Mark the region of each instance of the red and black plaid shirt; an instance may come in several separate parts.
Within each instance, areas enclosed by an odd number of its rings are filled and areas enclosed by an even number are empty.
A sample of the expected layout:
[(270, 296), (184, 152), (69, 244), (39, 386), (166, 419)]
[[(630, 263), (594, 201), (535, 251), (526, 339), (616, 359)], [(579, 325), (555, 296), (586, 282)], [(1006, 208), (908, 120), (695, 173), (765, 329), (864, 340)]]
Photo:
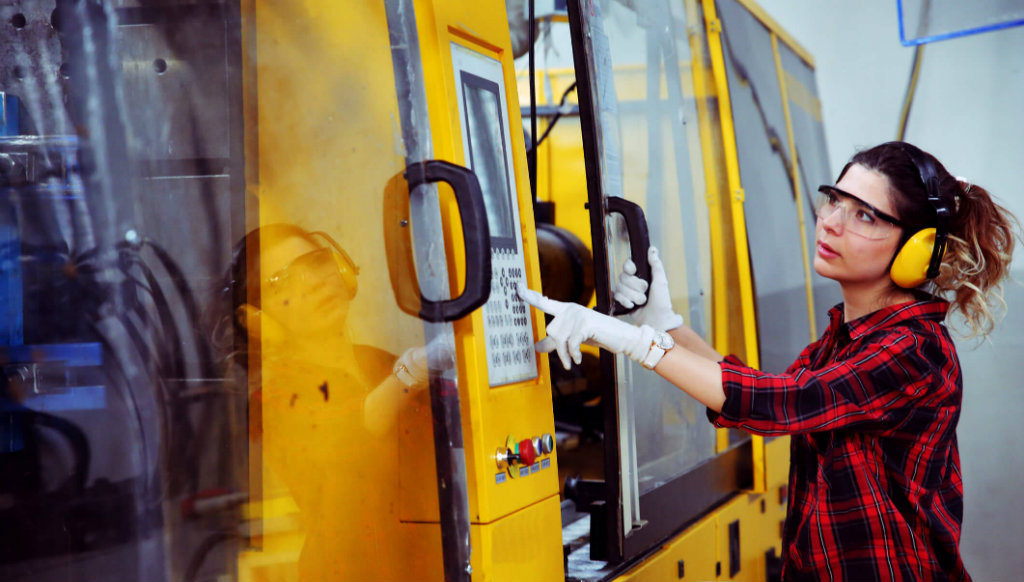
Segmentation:
[(962, 379), (954, 346), (943, 322), (949, 304), (943, 300), (927, 299), (892, 306), (843, 324), (841, 304), (829, 312), (831, 323), (822, 338), (808, 346), (783, 375), (754, 371), (731, 356), (721, 363), (726, 399), (720, 415), (714, 418), (717, 426), (738, 428), (764, 436), (791, 435), (790, 502), (783, 537), (783, 580), (970, 580), (959, 553), (963, 498), (959, 456), (955, 431), (961, 409)]

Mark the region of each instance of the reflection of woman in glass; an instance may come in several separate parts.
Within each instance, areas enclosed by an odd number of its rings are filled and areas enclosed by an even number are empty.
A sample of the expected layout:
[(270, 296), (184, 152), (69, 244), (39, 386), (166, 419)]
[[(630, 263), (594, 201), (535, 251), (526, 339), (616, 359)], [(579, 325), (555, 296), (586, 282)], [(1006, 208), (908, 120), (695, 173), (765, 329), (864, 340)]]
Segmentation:
[[(390, 564), (368, 558), (367, 549), (393, 541), (393, 529), (398, 521), (394, 501), (397, 490), (396, 416), (404, 398), (427, 385), (425, 348), (410, 348), (398, 359), (381, 349), (352, 344), (347, 324), (349, 306), (357, 291), (357, 268), (349, 257), (330, 237), (286, 224), (273, 224), (249, 233), (237, 251), (232, 268), (236, 329), (253, 349), (259, 346), (259, 360), (250, 362), (250, 434), (272, 476), (281, 481), (300, 509), (305, 537), (298, 573), (302, 579), (386, 579), (395, 577)], [(264, 483), (263, 501), (274, 499), (273, 484)], [(272, 522), (264, 515), (265, 528)]]
[[(662, 267), (653, 248), (650, 298), (646, 284), (626, 272), (616, 298), (644, 305), (639, 328), (572, 304), (558, 303), (526, 289), (523, 299), (555, 317), (538, 349), (557, 350), (564, 364), (579, 359), (579, 343), (592, 342), (640, 361), (707, 406), (715, 424), (770, 436), (792, 434), (789, 508), (783, 538), (783, 580), (914, 580), (969, 579), (958, 549), (964, 498), (955, 430), (961, 408), (962, 380), (955, 347), (944, 323), (949, 307), (960, 311), (974, 335), (986, 335), (995, 321), (990, 307), (1001, 300), (1000, 285), (1006, 276), (1014, 243), (1016, 220), (981, 188), (953, 177), (933, 156), (903, 142), (891, 142), (857, 153), (843, 170), (836, 186), (822, 186), (817, 208), (815, 271), (840, 283), (844, 301), (830, 311), (831, 324), (820, 339), (808, 346), (784, 374), (768, 374), (746, 367), (733, 356), (724, 358), (688, 327), (672, 309)], [(948, 245), (936, 273), (926, 273), (933, 254), (928, 229), (938, 227), (948, 209)], [(916, 250), (914, 273), (902, 262)]]

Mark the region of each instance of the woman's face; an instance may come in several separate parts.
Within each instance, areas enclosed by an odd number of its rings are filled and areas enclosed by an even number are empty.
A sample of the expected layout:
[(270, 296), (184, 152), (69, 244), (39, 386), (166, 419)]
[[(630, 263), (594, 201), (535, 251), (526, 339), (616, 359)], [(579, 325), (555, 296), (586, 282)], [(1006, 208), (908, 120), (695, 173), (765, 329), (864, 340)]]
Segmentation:
[[(884, 239), (871, 239), (849, 231), (843, 219), (843, 212), (835, 212), (817, 219), (816, 234), (817, 244), (813, 267), (819, 275), (835, 280), (849, 288), (868, 288), (875, 289), (889, 286), (889, 268), (902, 232), (898, 227), (891, 228)], [(836, 187), (852, 194), (886, 214), (897, 217), (894, 204), (890, 196), (890, 183), (885, 175), (855, 163), (846, 172)], [(847, 220), (856, 220), (857, 216), (849, 216)]]
[(325, 331), (341, 332), (346, 320), (351, 296), (340, 273), (332, 252), (301, 236), (290, 235), (276, 240), (263, 239), (261, 246), (261, 271), (264, 275), (261, 293), (261, 309), (292, 333), (304, 333), (316, 336)]

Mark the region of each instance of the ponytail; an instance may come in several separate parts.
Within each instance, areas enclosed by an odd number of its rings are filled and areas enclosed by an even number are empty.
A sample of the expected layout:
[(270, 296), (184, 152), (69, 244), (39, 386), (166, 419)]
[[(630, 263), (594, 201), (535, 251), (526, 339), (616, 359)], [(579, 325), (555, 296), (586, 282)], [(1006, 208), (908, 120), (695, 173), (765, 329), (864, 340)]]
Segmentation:
[(952, 308), (961, 312), (969, 331), (967, 337), (986, 336), (991, 332), (998, 318), (1006, 308), (1001, 285), (1009, 274), (1009, 266), (1020, 225), (1015, 217), (1005, 208), (996, 203), (985, 189), (958, 178), (959, 191), (955, 197), (956, 204), (946, 250), (938, 277), (933, 281), (936, 294), (949, 299)]

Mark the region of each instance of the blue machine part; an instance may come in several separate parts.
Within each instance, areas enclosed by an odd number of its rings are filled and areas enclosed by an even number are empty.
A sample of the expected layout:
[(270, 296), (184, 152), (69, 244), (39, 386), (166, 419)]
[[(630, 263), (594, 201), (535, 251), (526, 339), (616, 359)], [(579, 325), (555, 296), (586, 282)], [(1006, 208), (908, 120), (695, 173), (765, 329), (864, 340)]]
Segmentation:
[[(44, 411), (48, 412), (78, 410), (103, 410), (107, 406), (105, 386), (77, 386), (61, 393), (35, 394), (25, 398), (20, 403), (22, 407), (37, 411)], [(0, 400), (0, 411), (19, 409), (11, 404)]]
[(19, 135), (19, 124), (18, 120), (19, 112), (19, 102), (16, 96), (0, 91), (0, 136), (14, 136)]
[(23, 344), (23, 291), (21, 261), (21, 247), (17, 221), (16, 210), (6, 196), (0, 196), (0, 346), (14, 346)]
[(1018, 0), (976, 0), (972, 2), (965, 2), (954, 0), (896, 0), (900, 41), (903, 46), (913, 46), (999, 30), (1024, 25), (1024, 5)]
[(99, 343), (88, 342), (86, 343), (74, 343), (23, 345), (0, 347), (0, 364), (5, 365), (12, 363), (59, 363), (66, 367), (100, 366), (102, 362), (102, 349)]

